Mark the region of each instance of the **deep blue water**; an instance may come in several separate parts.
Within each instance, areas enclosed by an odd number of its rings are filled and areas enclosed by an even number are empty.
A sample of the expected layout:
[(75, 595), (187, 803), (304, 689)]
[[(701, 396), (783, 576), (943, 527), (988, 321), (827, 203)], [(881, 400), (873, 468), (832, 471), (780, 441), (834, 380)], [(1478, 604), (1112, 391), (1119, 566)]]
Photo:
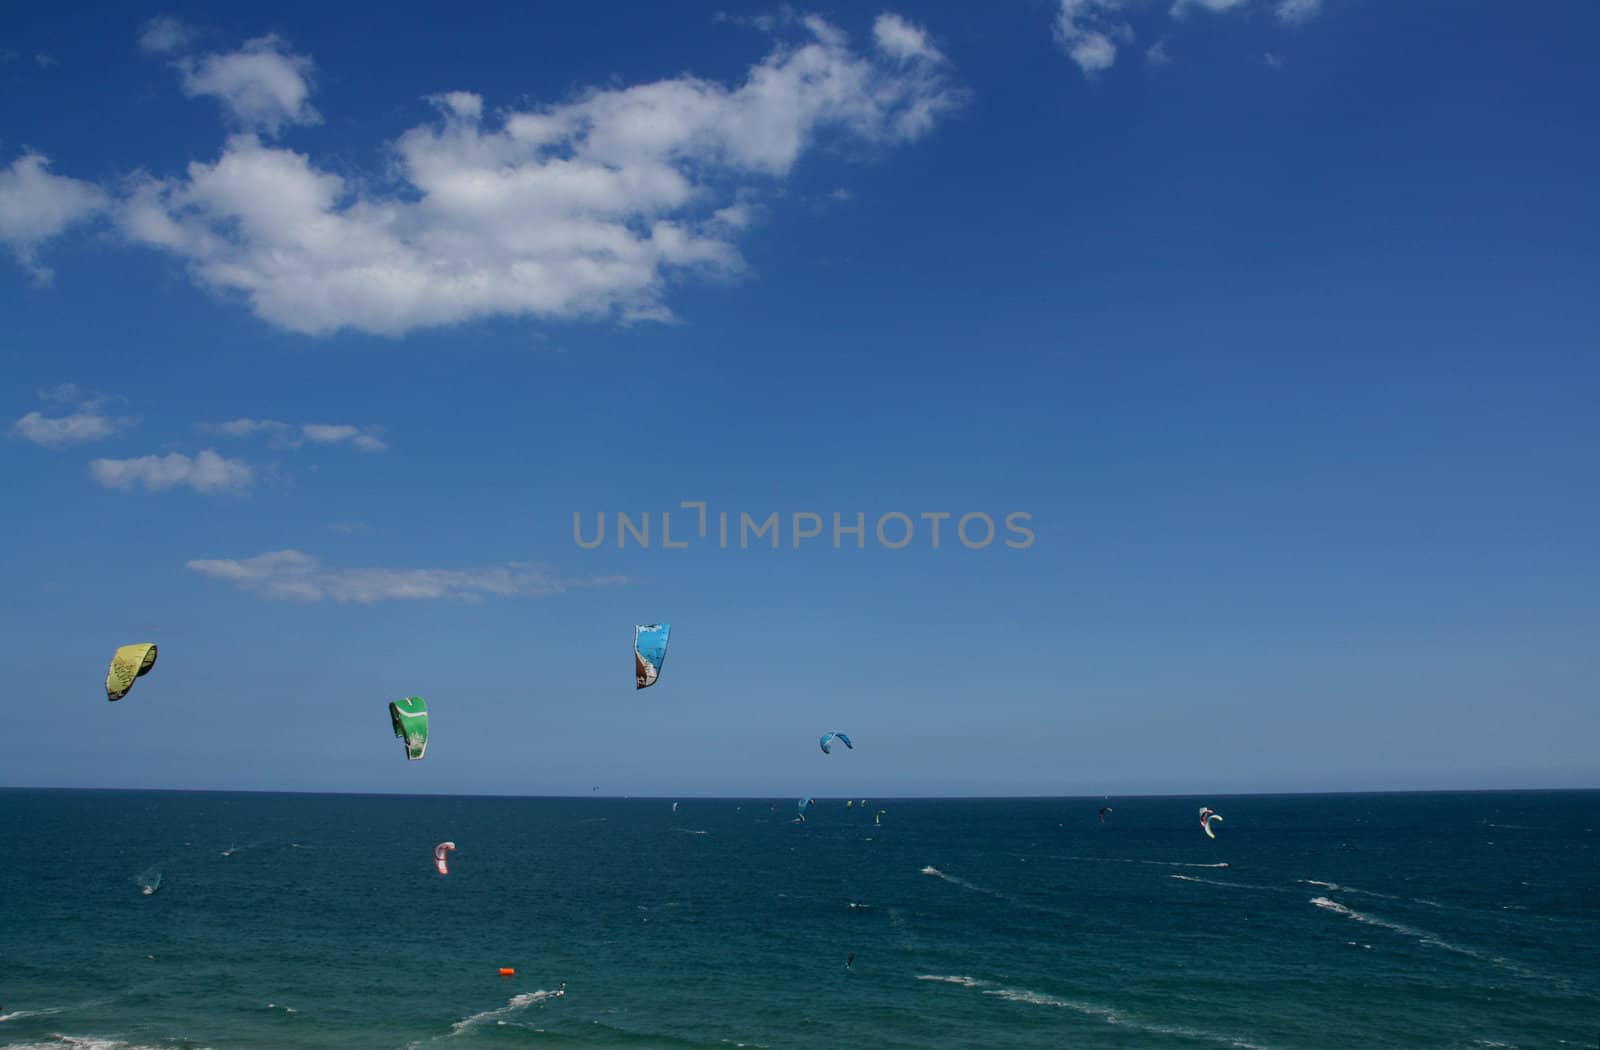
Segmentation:
[[(626, 800), (580, 800), (0, 790), (9, 846), (0, 860), (0, 1047), (895, 1047), (1596, 1047), (1600, 1033), (1600, 792), (1115, 799), (1103, 825), (1096, 800), (870, 800), (866, 810), (820, 799), (805, 824), (794, 824), (791, 800)], [(454, 840), (449, 876), (433, 871), (432, 846)], [(1202, 803), (1224, 815), (1212, 842), (1197, 824)]]

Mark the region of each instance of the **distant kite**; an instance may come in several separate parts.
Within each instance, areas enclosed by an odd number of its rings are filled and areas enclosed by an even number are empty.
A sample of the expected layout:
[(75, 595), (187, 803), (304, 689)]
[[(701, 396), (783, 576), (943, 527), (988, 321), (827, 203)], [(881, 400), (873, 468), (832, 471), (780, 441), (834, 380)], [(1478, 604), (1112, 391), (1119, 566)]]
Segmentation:
[(1223, 821), (1222, 817), (1208, 807), (1202, 807), (1199, 812), (1200, 822), (1202, 828), (1207, 836), (1213, 839), (1217, 838), (1216, 837), (1209, 822), (1213, 821)]
[(819, 745), (824, 754), (830, 754), (831, 752), (829, 745), (832, 740), (837, 739), (845, 744), (848, 749), (853, 750), (853, 744), (848, 736), (842, 732), (831, 731), (822, 735), (819, 741)]
[(456, 847), (453, 841), (446, 841), (437, 845), (434, 850), (434, 863), (439, 874), (448, 875), (447, 853), (454, 851)]

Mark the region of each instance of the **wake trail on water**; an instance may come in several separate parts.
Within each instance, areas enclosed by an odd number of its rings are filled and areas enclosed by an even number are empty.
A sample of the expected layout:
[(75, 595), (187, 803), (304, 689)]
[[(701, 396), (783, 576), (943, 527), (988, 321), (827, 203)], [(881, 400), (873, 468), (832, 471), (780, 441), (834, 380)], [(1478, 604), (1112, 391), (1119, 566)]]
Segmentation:
[(920, 874), (931, 876), (966, 890), (988, 896), (1003, 901), (1016, 907), (1062, 918), (1078, 918), (1070, 912), (1031, 903), (1006, 893), (972, 883), (959, 877), (950, 875), (930, 865), (920, 869)]
[(1433, 932), (1358, 911), (1324, 896), (1311, 898), (1310, 903), (1319, 908), (1364, 924), (1380, 927), (1415, 939), (1425, 946), (1441, 949), (1499, 967), (1524, 978), (1560, 985), (1570, 991), (1570, 984), (1529, 969), (1510, 960), (1470, 947), (1454, 943)]
[(539, 990), (533, 992), (523, 993), (513, 996), (504, 1007), (472, 1015), (452, 1025), (452, 1034), (458, 1035), (476, 1026), (492, 1020), (500, 1024), (508, 1017), (538, 1003), (557, 998), (563, 994), (559, 991)]
[(1095, 1003), (1069, 999), (1030, 990), (1003, 986), (997, 982), (960, 975), (917, 975), (916, 980), (957, 986), (967, 989), (980, 991), (983, 995), (1013, 1003), (1066, 1010), (1116, 1026), (1151, 1035), (1164, 1035), (1214, 1043), (1242, 1050), (1268, 1050), (1239, 1036), (1222, 1034), (1180, 1025), (1170, 1025), (1138, 1017), (1124, 1010)]
[(1180, 874), (1171, 874), (1170, 879), (1199, 884), (1254, 891), (1280, 893), (1293, 892), (1285, 887), (1278, 887), (1254, 884), (1247, 884)]
[(1197, 862), (1185, 862), (1129, 858), (1066, 856), (1059, 859), (1077, 862), (1106, 863), (1123, 863), (1201, 869), (1225, 869), (1230, 867), (1230, 863), (1224, 862), (1201, 863)]

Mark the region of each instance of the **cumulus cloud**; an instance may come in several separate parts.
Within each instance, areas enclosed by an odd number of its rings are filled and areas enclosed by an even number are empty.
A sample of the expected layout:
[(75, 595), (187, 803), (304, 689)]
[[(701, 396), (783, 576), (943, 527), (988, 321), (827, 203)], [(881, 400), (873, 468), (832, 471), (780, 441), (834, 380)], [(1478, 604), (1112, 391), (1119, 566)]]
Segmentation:
[(555, 594), (579, 587), (621, 584), (628, 581), (622, 576), (565, 578), (549, 566), (518, 561), (481, 569), (440, 569), (342, 568), (326, 567), (309, 554), (293, 549), (266, 553), (242, 560), (190, 560), (186, 567), (202, 575), (231, 584), (235, 588), (267, 599), (365, 604), (396, 599), (447, 599), (473, 601), (486, 596), (502, 597)]
[(97, 440), (111, 435), (116, 430), (116, 421), (90, 409), (59, 417), (46, 417), (37, 411), (29, 412), (13, 424), (13, 432), (24, 439), (47, 448), (55, 448)]
[(1293, 25), (1306, 22), (1316, 17), (1321, 12), (1322, 0), (1279, 0), (1274, 9), (1276, 16), (1285, 23)]
[[(917, 140), (961, 100), (947, 79), (947, 63), (920, 29), (895, 15), (877, 19), (871, 55), (854, 52), (844, 34), (819, 18), (800, 19), (802, 40), (777, 47), (733, 87), (689, 76), (620, 88), (590, 90), (568, 102), (488, 116), (480, 96), (460, 90), (432, 97), (439, 119), (409, 130), (392, 145), (400, 184), (381, 195), (319, 168), (308, 155), (266, 145), (254, 132), (232, 136), (215, 162), (191, 164), (184, 178), (139, 180), (117, 214), (128, 238), (180, 256), (203, 285), (246, 295), (259, 317), (297, 332), (326, 333), (346, 328), (388, 335), (498, 315), (572, 318), (669, 319), (665, 282), (682, 273), (737, 274), (744, 265), (732, 239), (749, 213), (733, 209), (753, 181), (779, 179), (825, 134), (880, 146)], [(258, 73), (276, 61), (275, 91), (263, 91), (256, 122), (306, 112), (303, 71), (275, 44), (252, 51)], [(239, 99), (212, 65), (208, 69), (216, 93)]]
[(49, 173), (49, 160), (38, 152), (26, 151), (7, 168), (0, 169), (0, 241), (8, 245), (18, 261), (39, 283), (48, 283), (52, 272), (38, 264), (35, 250), (43, 243), (106, 207), (107, 198), (100, 189), (89, 183)]
[(289, 51), (285, 42), (273, 34), (249, 40), (238, 51), (181, 59), (176, 63), (182, 75), (182, 90), (190, 97), (210, 96), (219, 100), (230, 117), (243, 128), (275, 135), (286, 124), (316, 124), (322, 117), (310, 106), (312, 59)]
[(142, 27), (139, 40), (141, 49), (150, 54), (161, 55), (169, 55), (184, 50), (193, 38), (193, 31), (182, 21), (172, 16), (162, 15), (149, 20)]
[(1164, 40), (1159, 40), (1146, 50), (1146, 61), (1153, 66), (1163, 66), (1169, 64), (1171, 59), (1166, 47)]
[(54, 449), (101, 439), (133, 424), (135, 419), (109, 416), (103, 410), (107, 397), (89, 395), (73, 384), (68, 383), (39, 392), (41, 399), (52, 403), (77, 402), (75, 410), (61, 416), (48, 416), (37, 410), (28, 413), (12, 424), (13, 435), (43, 447)]
[(1114, 65), (1117, 50), (1114, 38), (1131, 38), (1131, 29), (1117, 17), (1122, 5), (1120, 0), (1061, 0), (1054, 26), (1056, 38), (1085, 75), (1091, 77)]
[(108, 488), (129, 491), (140, 485), (150, 491), (162, 491), (181, 486), (187, 486), (199, 492), (213, 492), (247, 487), (254, 478), (252, 467), (240, 460), (224, 458), (209, 448), (192, 458), (177, 452), (164, 457), (152, 455), (126, 460), (96, 459), (90, 463), (90, 474), (99, 483)]
[(226, 422), (198, 424), (201, 430), (218, 435), (232, 437), (243, 437), (260, 434), (266, 435), (273, 446), (280, 448), (295, 448), (307, 443), (316, 444), (336, 444), (349, 443), (364, 452), (384, 452), (388, 446), (378, 437), (381, 431), (378, 427), (318, 423), (292, 424), (276, 420), (242, 418)]

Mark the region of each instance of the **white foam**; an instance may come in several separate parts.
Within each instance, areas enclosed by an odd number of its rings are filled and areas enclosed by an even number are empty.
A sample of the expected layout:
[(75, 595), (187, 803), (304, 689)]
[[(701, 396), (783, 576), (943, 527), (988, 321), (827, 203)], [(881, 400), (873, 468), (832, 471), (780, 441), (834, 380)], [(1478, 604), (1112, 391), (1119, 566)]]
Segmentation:
[(916, 980), (923, 981), (953, 984), (968, 988), (977, 988), (990, 985), (992, 982), (985, 981), (966, 976), (917, 975)]
[(1265, 1050), (1241, 1038), (1187, 1027), (1167, 1025), (1142, 1019), (1121, 1010), (1095, 1003), (1069, 999), (1026, 989), (998, 986), (993, 982), (964, 977), (951, 977), (924, 975), (917, 979), (953, 984), (980, 990), (983, 995), (1014, 1003), (1067, 1010), (1117, 1026), (1128, 1027), (1147, 1034), (1167, 1035), (1222, 1044), (1242, 1050)]
[(1437, 948), (1498, 966), (1525, 977), (1540, 978), (1536, 974), (1505, 959), (1468, 947), (1452, 943), (1432, 932), (1357, 911), (1326, 897), (1317, 897), (1310, 900), (1313, 905), (1362, 923), (1379, 927), (1416, 939), (1425, 946)]
[(145, 1044), (133, 1044), (114, 1038), (87, 1036), (76, 1036), (58, 1033), (53, 1033), (47, 1038), (52, 1041), (33, 1042), (22, 1044), (9, 1044), (2, 1050), (62, 1050), (67, 1047), (73, 1050), (167, 1050), (167, 1048)]
[(504, 1007), (470, 1016), (452, 1025), (452, 1034), (459, 1034), (478, 1024), (491, 1020), (503, 1023), (502, 1019), (509, 1015), (541, 1002), (560, 997), (565, 993), (561, 991), (538, 990), (533, 992), (523, 993), (513, 996)]
[(55, 1007), (37, 1010), (19, 1010), (8, 1013), (0, 1013), (0, 1023), (22, 1018), (53, 1015), (61, 1012), (63, 1008)]

